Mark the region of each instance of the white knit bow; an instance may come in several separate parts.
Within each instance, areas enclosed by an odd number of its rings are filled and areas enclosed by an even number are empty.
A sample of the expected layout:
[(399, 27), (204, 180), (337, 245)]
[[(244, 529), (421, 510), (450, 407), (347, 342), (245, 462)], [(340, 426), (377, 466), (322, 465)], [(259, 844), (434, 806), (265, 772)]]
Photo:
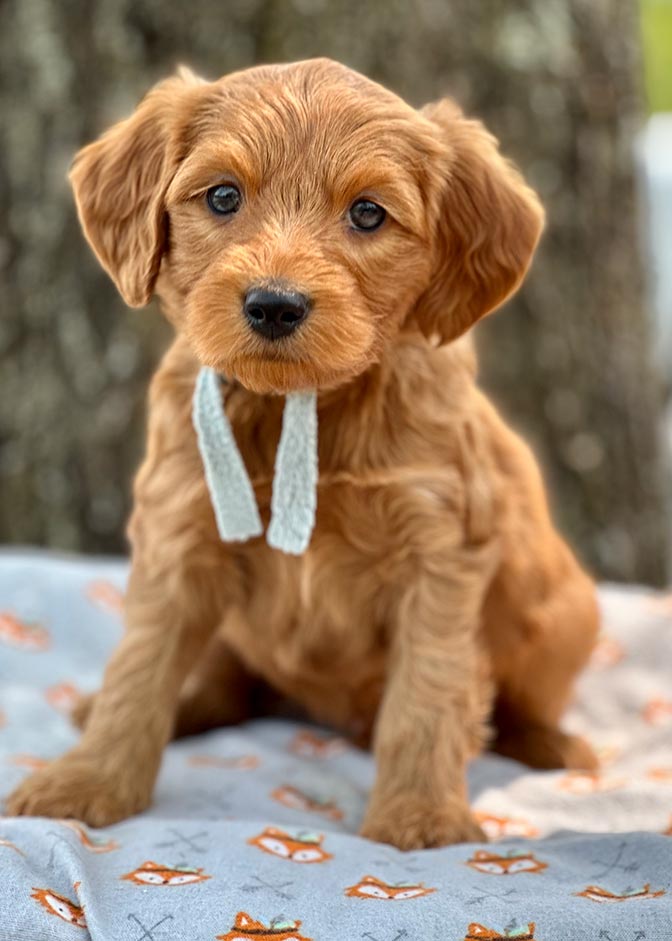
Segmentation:
[[(225, 542), (246, 541), (264, 533), (252, 485), (239, 451), (223, 404), (219, 377), (213, 369), (203, 366), (197, 378), (193, 401), (192, 418), (220, 537)], [(317, 456), (317, 413), (316, 392), (288, 393), (286, 397), (280, 440), (276, 456), (271, 505), (271, 520), (265, 537), (269, 545), (286, 553), (300, 555), (308, 548), (314, 525), (317, 500), (318, 461)]]

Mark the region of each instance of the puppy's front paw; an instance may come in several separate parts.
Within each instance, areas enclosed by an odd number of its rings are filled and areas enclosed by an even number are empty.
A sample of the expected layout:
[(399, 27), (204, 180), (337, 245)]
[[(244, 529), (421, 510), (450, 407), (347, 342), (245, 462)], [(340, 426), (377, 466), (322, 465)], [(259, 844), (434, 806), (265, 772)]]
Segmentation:
[(407, 797), (385, 802), (378, 802), (369, 808), (360, 833), (368, 839), (393, 845), (402, 850), (414, 850), (441, 846), (464, 842), (487, 842), (487, 837), (473, 818), (467, 804), (454, 798), (449, 799), (441, 806), (434, 806), (419, 798)]
[(55, 761), (46, 768), (27, 778), (5, 801), (5, 813), (10, 816), (41, 816), (53, 818), (73, 818), (84, 822), (93, 827), (103, 827), (124, 819), (146, 808), (150, 802), (151, 792), (145, 793), (136, 784), (130, 787), (128, 782), (101, 770), (99, 760), (79, 755), (71, 754)]

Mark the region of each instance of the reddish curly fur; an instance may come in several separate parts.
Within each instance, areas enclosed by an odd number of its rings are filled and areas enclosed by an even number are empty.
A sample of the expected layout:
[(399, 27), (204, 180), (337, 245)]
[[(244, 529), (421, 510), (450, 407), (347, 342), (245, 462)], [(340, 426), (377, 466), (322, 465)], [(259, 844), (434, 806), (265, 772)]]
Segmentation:
[[(147, 455), (136, 481), (130, 532), (133, 550), (124, 639), (108, 666), (101, 694), (78, 710), (86, 732), (74, 750), (24, 782), (8, 801), (9, 813), (75, 817), (99, 827), (140, 811), (149, 803), (163, 748), (176, 727), (183, 731), (243, 718), (255, 677), (300, 701), (313, 716), (365, 739), (371, 732), (379, 772), (361, 833), (406, 849), (484, 837), (466, 803), (464, 764), (484, 743), (494, 700), (495, 748), (540, 767), (594, 767), (589, 746), (559, 730), (558, 721), (596, 638), (597, 614), (594, 587), (552, 525), (538, 469), (526, 445), (508, 428), (475, 385), (475, 361), (464, 331), (516, 291), (532, 256), (544, 219), (538, 201), (483, 128), (447, 100), (416, 111), (386, 90), (338, 64), (317, 60), (288, 66), (260, 67), (207, 84), (185, 71), (152, 89), (133, 115), (79, 153), (71, 175), (84, 232), (129, 305), (144, 305), (156, 291), (178, 335), (151, 383)], [(225, 404), (266, 522), (283, 401), (279, 393), (313, 386), (319, 390), (319, 498), (316, 528), (308, 551), (297, 559), (270, 549), (262, 538), (243, 544), (220, 543), (189, 415), (195, 375), (204, 363), (230, 377)], [(241, 313), (241, 297), (251, 284), (288, 284), (312, 297), (312, 314), (291, 338), (272, 344), (250, 332)], [(362, 194), (385, 205), (389, 218), (375, 234), (352, 231), (344, 221), (349, 204)], [(243, 193), (243, 208), (231, 219), (218, 218), (205, 206), (204, 191), (221, 181), (235, 181)]]

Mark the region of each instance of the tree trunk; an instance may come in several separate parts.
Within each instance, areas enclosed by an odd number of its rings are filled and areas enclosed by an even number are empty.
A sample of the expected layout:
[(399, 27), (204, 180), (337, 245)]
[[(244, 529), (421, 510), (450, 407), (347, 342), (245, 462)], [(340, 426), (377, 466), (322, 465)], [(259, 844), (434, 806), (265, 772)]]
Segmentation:
[(413, 0), (256, 0), (194, 0), (180, 5), (151, 0), (6, 0), (0, 4), (0, 111), (4, 123), (0, 153), (0, 370), (3, 376), (0, 403), (0, 540), (102, 552), (121, 550), (132, 473), (141, 452), (145, 385), (167, 334), (156, 312), (128, 312), (86, 247), (79, 232), (65, 174), (73, 152), (113, 120), (129, 111), (148, 86), (183, 60), (211, 77), (257, 62), (330, 55), (387, 84), (417, 105), (448, 92), (485, 121), (541, 194), (549, 213), (549, 227), (527, 286), (506, 309), (480, 328), (484, 385), (495, 394), (506, 415), (530, 437), (547, 472), (556, 514), (565, 531), (597, 574), (660, 583), (666, 574), (667, 526), (663, 509), (659, 393), (651, 362), (636, 237), (631, 142), (639, 117), (637, 24), (630, 0), (485, 0)]

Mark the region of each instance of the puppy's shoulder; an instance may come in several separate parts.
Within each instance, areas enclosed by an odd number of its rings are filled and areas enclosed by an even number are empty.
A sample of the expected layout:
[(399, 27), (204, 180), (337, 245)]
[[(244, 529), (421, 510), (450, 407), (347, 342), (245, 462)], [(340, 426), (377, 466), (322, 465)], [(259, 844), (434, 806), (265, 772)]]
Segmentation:
[(395, 349), (394, 369), (399, 395), (412, 409), (419, 418), (424, 414), (433, 422), (443, 419), (449, 424), (462, 419), (464, 415), (476, 407), (477, 395), (476, 385), (477, 359), (473, 341), (469, 335), (447, 344), (439, 345), (419, 335), (407, 335)]

